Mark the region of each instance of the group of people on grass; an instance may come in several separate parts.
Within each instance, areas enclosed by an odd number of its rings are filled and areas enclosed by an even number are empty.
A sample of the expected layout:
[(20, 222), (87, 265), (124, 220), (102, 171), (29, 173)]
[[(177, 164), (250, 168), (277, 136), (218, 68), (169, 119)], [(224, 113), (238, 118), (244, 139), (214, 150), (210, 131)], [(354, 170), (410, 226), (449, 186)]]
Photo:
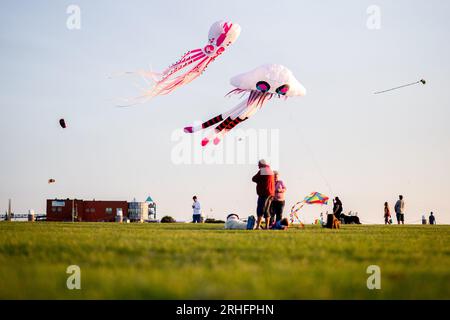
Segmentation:
[[(260, 160), (258, 164), (259, 169), (257, 173), (251, 180), (256, 183), (256, 191), (258, 196), (257, 207), (257, 218), (251, 216), (245, 221), (241, 220), (237, 214), (229, 214), (225, 223), (225, 229), (266, 229), (285, 230), (289, 225), (289, 220), (283, 217), (283, 211), (285, 204), (285, 193), (287, 189), (283, 181), (279, 179), (279, 175), (277, 171), (273, 171), (265, 160)], [(201, 223), (201, 207), (199, 202), (197, 196), (194, 196), (192, 205), (193, 213), (193, 223)], [(264, 217), (265, 223), (262, 228), (262, 220)]]
[[(431, 226), (432, 225), (436, 224), (436, 220), (434, 215), (433, 212), (430, 212), (429, 219), (428, 217), (428, 222)], [(427, 224), (427, 220), (424, 214), (422, 217), (422, 224)]]
[[(269, 164), (264, 160), (258, 161), (258, 172), (253, 176), (252, 181), (256, 183), (257, 203), (257, 210), (256, 208), (257, 218), (250, 216), (246, 221), (242, 221), (237, 214), (228, 214), (225, 229), (268, 229), (283, 230), (288, 228), (289, 224), (289, 220), (283, 217), (283, 212), (285, 205), (285, 193), (287, 189), (278, 172), (272, 170)], [(405, 202), (402, 195), (400, 195), (394, 207), (396, 218), (398, 224), (404, 224), (405, 208)], [(193, 198), (193, 222), (202, 223), (200, 203), (195, 195)], [(342, 203), (338, 196), (333, 199), (333, 215), (341, 221), (343, 209)], [(385, 224), (392, 224), (392, 220), (388, 202), (384, 203), (384, 216)], [(436, 219), (431, 211), (429, 218), (429, 224), (436, 224)], [(422, 216), (422, 223), (426, 224), (425, 216)], [(262, 223), (264, 218), (264, 224)]]
[[(405, 207), (405, 203), (402, 195), (399, 195), (399, 200), (397, 200), (396, 205), (395, 203), (394, 210), (396, 215), (397, 223), (400, 224), (404, 224)], [(392, 220), (389, 206), (388, 202), (384, 202), (384, 214), (385, 224), (392, 224)]]
[[(256, 217), (252, 216), (248, 217), (247, 221), (241, 220), (237, 214), (229, 214), (225, 223), (225, 229), (250, 229), (248, 230), (259, 229), (286, 230), (289, 226), (289, 219), (283, 216), (283, 212), (285, 205), (285, 195), (287, 188), (285, 184), (280, 178), (279, 172), (273, 171), (268, 163), (263, 159), (258, 162), (258, 172), (253, 176), (252, 180), (256, 185), (257, 200)], [(333, 202), (334, 204), (333, 211), (336, 216), (340, 216), (342, 212), (342, 203), (337, 196)]]
[[(397, 223), (400, 224), (404, 224), (405, 208), (405, 202), (403, 198), (403, 195), (399, 195), (399, 198), (395, 204), (394, 209), (396, 217)], [(385, 224), (391, 224), (393, 223), (389, 206), (388, 202), (384, 202), (384, 218)], [(432, 225), (436, 224), (436, 220), (434, 214), (433, 216), (433, 212), (431, 212), (429, 218), (429, 224)], [(426, 224), (426, 219), (424, 215), (422, 217), (422, 224)]]
[[(257, 203), (256, 218), (252, 215), (248, 217), (247, 221), (241, 220), (237, 214), (229, 214), (225, 223), (225, 229), (245, 229), (249, 230), (258, 229), (284, 230), (288, 228), (289, 224), (289, 220), (287, 218), (283, 218), (283, 212), (285, 204), (285, 193), (287, 189), (283, 181), (281, 180), (277, 171), (273, 171), (265, 160), (260, 160), (258, 163), (258, 172), (253, 176), (252, 180), (256, 185), (256, 191), (258, 198)], [(264, 224), (262, 223), (264, 218)]]
[[(264, 160), (260, 160), (258, 163), (258, 172), (253, 176), (252, 180), (256, 185), (256, 192), (258, 196), (257, 205), (257, 211), (256, 209), (257, 216), (255, 229), (286, 229), (289, 225), (289, 221), (287, 218), (283, 218), (283, 212), (285, 204), (285, 193), (287, 189), (283, 181), (281, 180), (278, 172), (271, 169), (268, 163)], [(263, 227), (262, 226), (263, 217), (265, 223)]]

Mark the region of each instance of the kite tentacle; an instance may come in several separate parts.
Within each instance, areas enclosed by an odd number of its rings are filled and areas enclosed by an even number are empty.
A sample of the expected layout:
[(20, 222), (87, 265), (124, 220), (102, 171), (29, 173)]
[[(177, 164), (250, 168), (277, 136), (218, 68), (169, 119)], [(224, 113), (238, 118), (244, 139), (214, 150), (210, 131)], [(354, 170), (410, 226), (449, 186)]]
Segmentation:
[(252, 90), (249, 90), (237, 88), (235, 89), (234, 89), (229, 92), (225, 95), (226, 97), (231, 95), (234, 94), (241, 94), (246, 95), (244, 94), (248, 92), (250, 91)]
[(204, 147), (205, 146), (223, 130), (233, 121), (231, 117), (232, 116), (229, 116), (218, 125), (210, 134), (201, 141), (201, 145)]
[(191, 126), (183, 128), (185, 133), (192, 133), (207, 128), (218, 123), (220, 123), (209, 135), (202, 140), (202, 146), (206, 146), (211, 140), (216, 145), (220, 142), (222, 137), (242, 122), (245, 121), (255, 114), (263, 105), (265, 101), (272, 98), (273, 94), (260, 92), (256, 90), (243, 90), (238, 88), (231, 91), (226, 95), (250, 92), (248, 99), (240, 103), (234, 108), (227, 112), (213, 118), (205, 122), (200, 126)]
[(236, 126), (242, 122), (246, 121), (249, 118), (247, 117), (243, 118), (237, 117), (237, 118), (231, 121), (226, 127), (216, 134), (214, 139), (213, 142), (215, 145), (219, 144), (223, 136), (231, 130)]
[[(153, 97), (159, 95), (167, 95), (179, 87), (190, 82), (201, 75), (201, 74), (210, 62), (210, 58), (202, 53), (200, 55), (196, 55), (195, 58), (189, 59), (185, 62), (170, 69), (169, 74), (163, 75), (149, 71), (141, 71), (135, 72), (145, 78), (146, 77), (156, 82), (152, 88), (144, 91), (142, 95), (129, 99), (123, 99), (127, 103), (119, 106), (120, 107), (129, 107), (141, 103), (145, 103)], [(170, 77), (179, 71), (187, 67), (191, 64), (203, 58), (204, 59), (199, 62), (190, 70), (184, 74), (176, 77)]]
[[(159, 81), (161, 82), (165, 81), (167, 79), (171, 76), (185, 68), (197, 61), (204, 58), (204, 60), (199, 63), (199, 64), (203, 62), (205, 60), (207, 60), (206, 56), (204, 53), (200, 53), (190, 58), (184, 62), (177, 64), (174, 65), (165, 70), (162, 75), (162, 79)], [(198, 66), (198, 65), (194, 67), (194, 68)]]
[(184, 128), (184, 132), (187, 133), (193, 133), (198, 131), (202, 129), (205, 129), (224, 120), (222, 114), (212, 118), (209, 120), (201, 124), (201, 126), (189, 126)]
[[(190, 70), (185, 73), (185, 74), (178, 76), (174, 78), (170, 78), (172, 74), (165, 77), (159, 81), (151, 91), (153, 96), (160, 95), (166, 95), (170, 93), (174, 90), (181, 86), (190, 82), (196, 78), (201, 75), (201, 74), (210, 62), (210, 57), (205, 57)], [(195, 59), (195, 61), (189, 62), (189, 64), (194, 62), (201, 58), (199, 57)]]
[(214, 144), (216, 145), (221, 142), (222, 137), (230, 131), (240, 123), (245, 121), (251, 117), (258, 109), (258, 104), (253, 104), (249, 106), (244, 101), (236, 111), (230, 114), (230, 121), (222, 127), (215, 129), (212, 136), (208, 140), (212, 139)]
[(189, 126), (184, 128), (184, 132), (189, 133), (193, 133), (203, 129), (206, 129), (220, 122), (221, 122), (228, 117), (235, 114), (235, 113), (240, 111), (244, 106), (245, 108), (244, 101), (228, 111), (223, 113), (204, 122), (199, 126)]
[(164, 75), (165, 75), (169, 72), (175, 67), (180, 65), (204, 53), (202, 51), (201, 49), (195, 49), (189, 51), (184, 55), (176, 62), (169, 67), (165, 69), (162, 73)]

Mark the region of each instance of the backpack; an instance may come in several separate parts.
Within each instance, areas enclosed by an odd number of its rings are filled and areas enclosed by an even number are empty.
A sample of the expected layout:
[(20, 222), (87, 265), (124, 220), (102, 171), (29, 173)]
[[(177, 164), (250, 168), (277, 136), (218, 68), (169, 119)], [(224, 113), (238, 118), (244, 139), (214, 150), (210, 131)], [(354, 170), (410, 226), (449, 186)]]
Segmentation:
[(399, 213), (400, 211), (400, 203), (401, 202), (397, 201), (394, 207), (394, 209), (395, 213)]
[(249, 216), (247, 222), (247, 230), (253, 230), (255, 225), (256, 221), (255, 217), (252, 215), (253, 216)]

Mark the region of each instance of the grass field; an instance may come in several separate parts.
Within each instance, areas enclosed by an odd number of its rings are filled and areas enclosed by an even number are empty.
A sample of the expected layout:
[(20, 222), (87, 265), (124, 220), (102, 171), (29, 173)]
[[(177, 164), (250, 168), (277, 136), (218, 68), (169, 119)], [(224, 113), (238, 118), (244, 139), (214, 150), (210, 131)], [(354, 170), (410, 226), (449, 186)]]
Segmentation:
[[(223, 225), (207, 224), (198, 225), (188, 224), (43, 223), (1, 222), (0, 227), (0, 299), (7, 299), (182, 299), (450, 299), (450, 226), (345, 226), (338, 231), (308, 225), (305, 230), (293, 228), (286, 231), (224, 231)], [(66, 286), (66, 267), (77, 264), (81, 269), (81, 290), (68, 290)], [(368, 290), (366, 284), (369, 275), (365, 272), (369, 265), (378, 265), (381, 269), (381, 290)]]

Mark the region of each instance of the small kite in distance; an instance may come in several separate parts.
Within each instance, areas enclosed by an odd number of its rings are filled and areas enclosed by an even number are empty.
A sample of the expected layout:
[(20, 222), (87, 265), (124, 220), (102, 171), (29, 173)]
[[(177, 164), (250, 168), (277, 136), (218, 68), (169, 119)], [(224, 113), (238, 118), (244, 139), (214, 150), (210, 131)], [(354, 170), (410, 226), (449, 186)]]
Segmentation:
[(64, 129), (66, 128), (66, 124), (64, 119), (60, 119), (59, 122), (60, 126)]
[(395, 90), (409, 86), (415, 85), (420, 83), (424, 85), (426, 84), (426, 81), (423, 79), (419, 80), (419, 81), (403, 85), (389, 89), (381, 91), (376, 92), (373, 94), (379, 94)]
[(55, 179), (49, 179), (48, 182), (48, 184), (55, 183)]

